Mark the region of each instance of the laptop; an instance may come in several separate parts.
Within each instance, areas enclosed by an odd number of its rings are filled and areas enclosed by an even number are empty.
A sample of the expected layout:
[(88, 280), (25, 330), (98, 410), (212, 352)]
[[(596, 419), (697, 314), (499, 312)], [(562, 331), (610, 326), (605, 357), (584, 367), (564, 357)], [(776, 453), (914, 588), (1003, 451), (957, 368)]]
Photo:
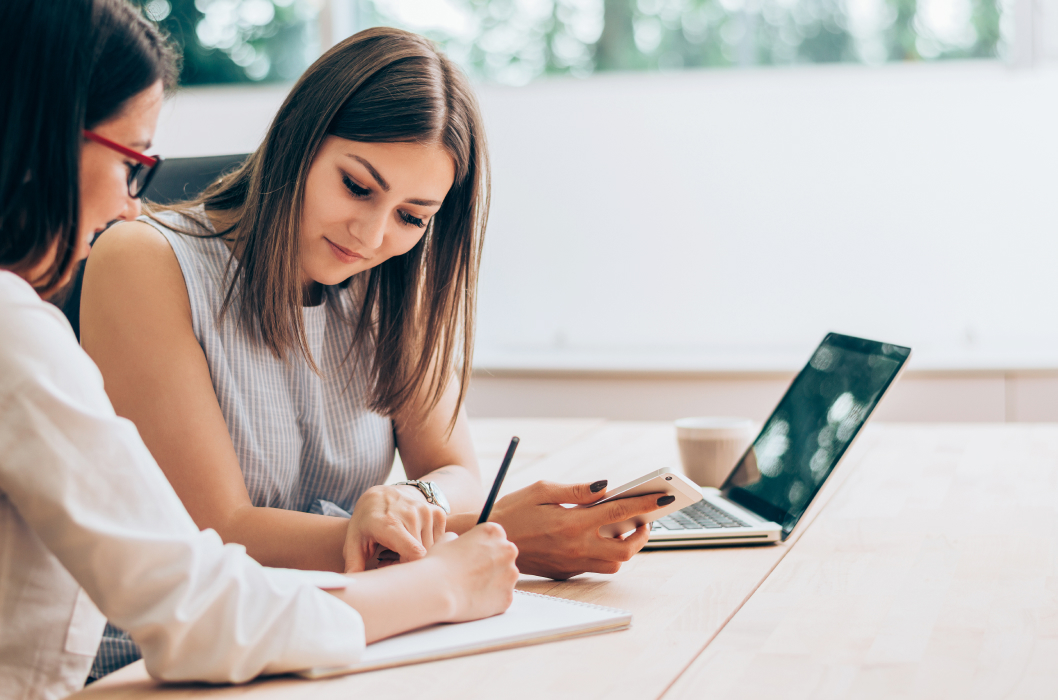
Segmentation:
[(732, 544), (773, 543), (787, 539), (909, 358), (910, 348), (832, 333), (826, 336), (764, 424), (761, 431), (720, 489), (702, 487), (703, 500), (653, 522), (647, 549), (654, 549)]

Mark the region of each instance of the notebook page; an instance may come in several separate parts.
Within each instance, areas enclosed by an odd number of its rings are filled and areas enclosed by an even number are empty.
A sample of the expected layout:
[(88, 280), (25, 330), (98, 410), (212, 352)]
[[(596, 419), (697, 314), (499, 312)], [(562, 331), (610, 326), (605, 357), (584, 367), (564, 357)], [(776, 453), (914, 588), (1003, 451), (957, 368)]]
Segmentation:
[(572, 637), (627, 628), (631, 622), (631, 613), (614, 609), (516, 590), (513, 603), (504, 614), (466, 623), (436, 625), (368, 645), (359, 662), (346, 667), (312, 669), (301, 674), (310, 678), (359, 672)]

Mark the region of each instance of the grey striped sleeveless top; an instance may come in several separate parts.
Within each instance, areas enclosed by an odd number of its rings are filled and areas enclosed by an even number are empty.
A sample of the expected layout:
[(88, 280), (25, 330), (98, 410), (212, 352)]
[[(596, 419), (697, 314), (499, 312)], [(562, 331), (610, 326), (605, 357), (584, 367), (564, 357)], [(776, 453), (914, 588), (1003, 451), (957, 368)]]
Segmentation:
[[(252, 505), (341, 516), (349, 514), (363, 491), (385, 481), (394, 462), (395, 440), (391, 420), (366, 408), (369, 387), (368, 362), (358, 362), (349, 352), (355, 328), (344, 318), (355, 318), (349, 292), (335, 288), (326, 288), (322, 305), (302, 308), (308, 345), (321, 374), (316, 374), (302, 357), (290, 352), (285, 361), (276, 358), (260, 339), (259, 332), (237, 323), (234, 310), (220, 318), (220, 311), (227, 288), (228, 247), (219, 239), (182, 234), (146, 219), (165, 236), (177, 256), (190, 300), (194, 332), (204, 352), (219, 404), (231, 436)], [(195, 223), (175, 212), (163, 212), (158, 218), (175, 227), (195, 231)]]

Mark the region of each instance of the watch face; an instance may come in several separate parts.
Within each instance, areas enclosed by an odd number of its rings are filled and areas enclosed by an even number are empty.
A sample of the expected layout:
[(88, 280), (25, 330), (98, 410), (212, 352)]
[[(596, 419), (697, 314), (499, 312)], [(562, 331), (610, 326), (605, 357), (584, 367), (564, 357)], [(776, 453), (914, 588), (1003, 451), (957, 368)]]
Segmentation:
[(426, 485), (430, 492), (432, 501), (437, 505), (443, 509), (446, 513), (450, 513), (450, 506), (442, 491), (433, 482), (422, 482)]
[(405, 485), (412, 486), (420, 490), (429, 503), (439, 506), (447, 513), (451, 512), (449, 503), (441, 490), (435, 483), (426, 481), (414, 480), (398, 482), (397, 485)]

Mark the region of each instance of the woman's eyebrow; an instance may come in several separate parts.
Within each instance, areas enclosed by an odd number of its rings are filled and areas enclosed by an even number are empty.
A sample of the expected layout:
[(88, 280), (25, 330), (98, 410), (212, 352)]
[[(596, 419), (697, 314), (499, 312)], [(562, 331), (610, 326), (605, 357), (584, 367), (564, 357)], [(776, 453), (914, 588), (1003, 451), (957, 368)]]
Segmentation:
[[(355, 160), (362, 164), (369, 172), (383, 190), (389, 192), (390, 186), (369, 161), (361, 157), (351, 153), (345, 153), (346, 156)], [(443, 203), (437, 200), (419, 199), (407, 199), (406, 203), (422, 206), (439, 206)]]
[(388, 192), (390, 190), (390, 186), (369, 161), (359, 156), (347, 152), (345, 155), (361, 163), (369, 172), (383, 190)]

